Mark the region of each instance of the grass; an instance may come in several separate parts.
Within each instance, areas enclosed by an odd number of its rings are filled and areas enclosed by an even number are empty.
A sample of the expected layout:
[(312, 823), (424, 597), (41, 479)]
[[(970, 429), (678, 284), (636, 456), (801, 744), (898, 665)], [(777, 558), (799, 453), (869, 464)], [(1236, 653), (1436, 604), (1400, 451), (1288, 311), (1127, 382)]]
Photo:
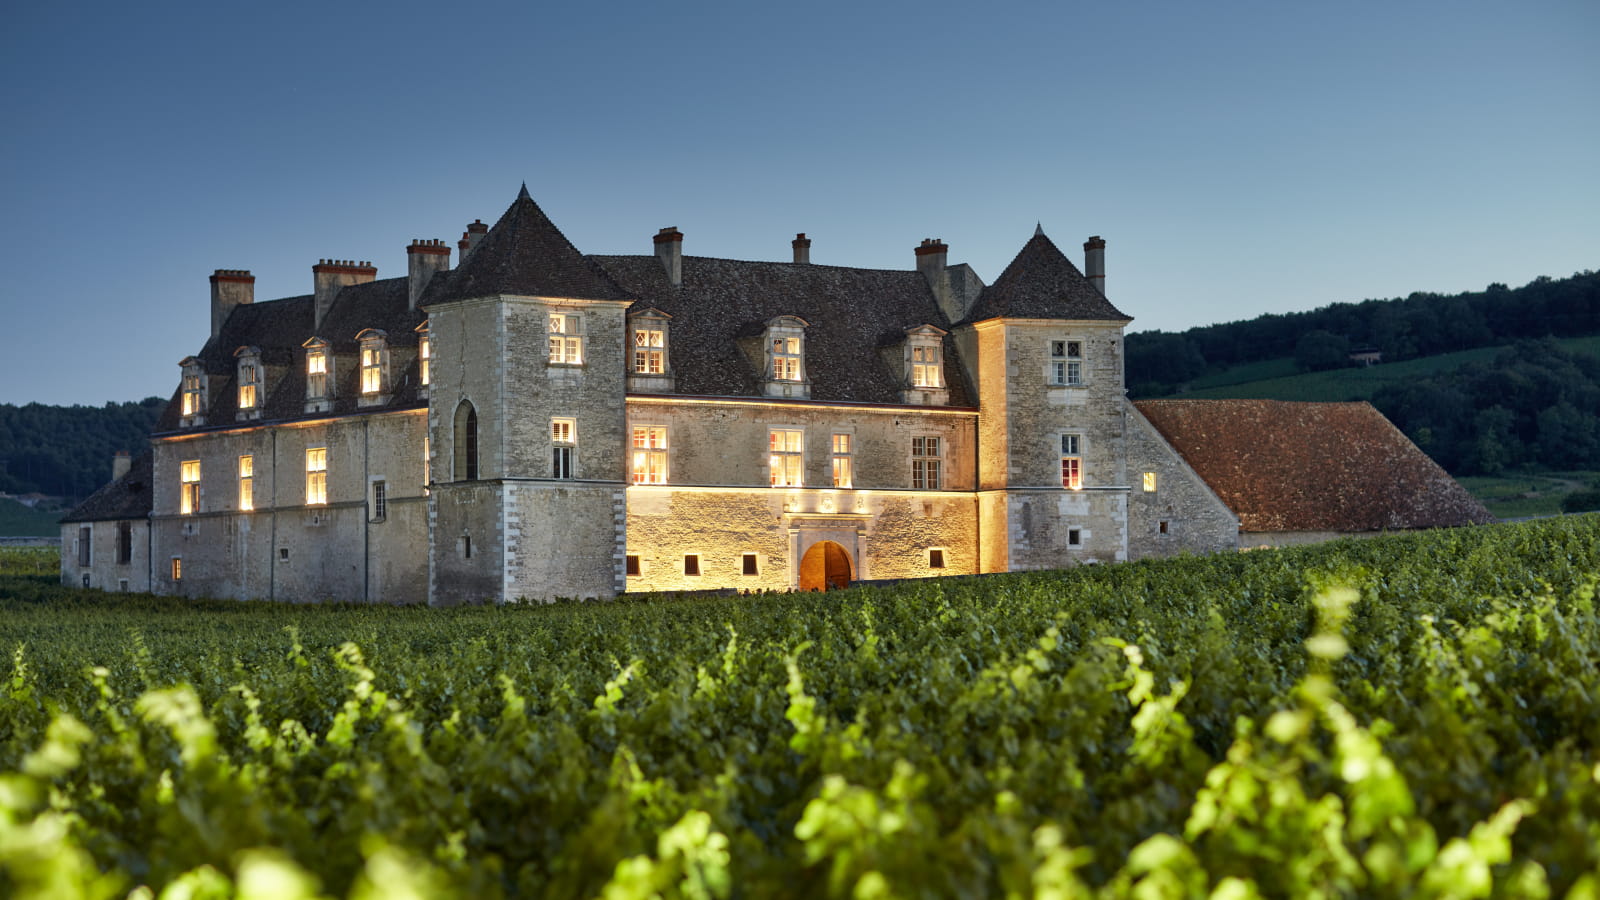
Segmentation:
[(1561, 500), (1574, 490), (1584, 489), (1600, 480), (1600, 472), (1586, 471), (1566, 472), (1528, 473), (1499, 476), (1467, 476), (1456, 479), (1494, 515), (1502, 520), (1561, 514)]
[(45, 511), (31, 508), (8, 498), (0, 498), (0, 536), (11, 537), (53, 537), (59, 535), (60, 531), (58, 520), (63, 513), (57, 510)]

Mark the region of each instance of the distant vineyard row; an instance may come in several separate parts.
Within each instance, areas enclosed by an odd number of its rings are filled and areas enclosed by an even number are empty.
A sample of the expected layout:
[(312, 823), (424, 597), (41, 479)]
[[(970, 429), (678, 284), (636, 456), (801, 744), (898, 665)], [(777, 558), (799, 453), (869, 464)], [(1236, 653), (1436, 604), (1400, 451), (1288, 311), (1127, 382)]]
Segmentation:
[(47, 576), (0, 575), (0, 635), (8, 657), (0, 722), (0, 894), (30, 897), (171, 896), (1037, 897), (1600, 896), (1600, 517), (1589, 516), (1266, 552), (794, 595), (451, 610), (215, 604), (102, 596), (55, 587)]

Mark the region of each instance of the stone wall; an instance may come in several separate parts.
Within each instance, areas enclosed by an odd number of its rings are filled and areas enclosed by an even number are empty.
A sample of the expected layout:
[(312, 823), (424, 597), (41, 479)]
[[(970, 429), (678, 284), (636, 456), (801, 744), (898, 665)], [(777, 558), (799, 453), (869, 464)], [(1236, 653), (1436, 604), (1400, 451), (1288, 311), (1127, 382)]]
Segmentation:
[[(1129, 554), (1132, 559), (1173, 556), (1182, 553), (1202, 554), (1239, 548), (1239, 520), (1130, 402), (1125, 405), (1128, 425), (1128, 472), (1133, 485), (1129, 503)], [(1154, 474), (1154, 491), (1146, 490), (1145, 473)]]
[[(128, 520), (130, 539), (130, 557), (127, 563), (117, 563), (117, 543), (120, 523), (116, 521), (73, 522), (61, 524), (61, 583), (70, 587), (86, 587), (110, 591), (145, 592), (149, 590), (150, 561), (149, 528), (148, 520)], [(89, 528), (89, 566), (79, 565), (81, 528)]]

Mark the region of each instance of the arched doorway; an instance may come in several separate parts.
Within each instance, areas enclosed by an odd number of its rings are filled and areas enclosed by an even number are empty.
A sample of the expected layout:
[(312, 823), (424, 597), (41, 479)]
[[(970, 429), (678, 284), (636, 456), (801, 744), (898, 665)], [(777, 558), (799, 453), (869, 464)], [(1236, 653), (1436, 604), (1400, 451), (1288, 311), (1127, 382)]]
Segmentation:
[(802, 557), (800, 568), (799, 588), (803, 591), (836, 589), (847, 587), (852, 579), (852, 565), (850, 556), (843, 546), (833, 541), (820, 541), (812, 546)]

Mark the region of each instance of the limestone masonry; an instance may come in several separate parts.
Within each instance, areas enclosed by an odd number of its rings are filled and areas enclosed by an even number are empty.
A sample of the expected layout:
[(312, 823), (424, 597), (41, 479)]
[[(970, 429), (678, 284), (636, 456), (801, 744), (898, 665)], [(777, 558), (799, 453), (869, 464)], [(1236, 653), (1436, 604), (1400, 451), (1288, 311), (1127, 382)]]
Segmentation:
[[(69, 584), (190, 596), (439, 604), (605, 598), (627, 591), (715, 589), (812, 590), (867, 580), (1026, 570), (1238, 548), (1241, 516), (1187, 460), (1207, 442), (1195, 419), (1162, 407), (1156, 424), (1124, 397), (1122, 332), (1130, 320), (1105, 298), (1104, 240), (1086, 241), (1085, 275), (1039, 230), (991, 285), (934, 239), (921, 242), (907, 271), (813, 265), (806, 235), (795, 238), (793, 262), (752, 262), (683, 255), (684, 233), (661, 228), (647, 256), (584, 256), (523, 190), (494, 226), (472, 223), (454, 249), (438, 239), (411, 243), (406, 277), (381, 280), (368, 261), (322, 259), (313, 267), (312, 294), (256, 303), (249, 271), (219, 269), (211, 278), (211, 335), (201, 352), (181, 361), (181, 382), (144, 458), (123, 461), (113, 481), (63, 520), (62, 579)], [(1384, 464), (1408, 472), (1427, 462), (1404, 438)], [(1482, 518), (1470, 510), (1425, 524), (1460, 524)], [(1186, 426), (1184, 451), (1162, 429)], [(1273, 532), (1294, 532), (1294, 522), (1277, 517)], [(1411, 527), (1391, 516), (1380, 527)]]

